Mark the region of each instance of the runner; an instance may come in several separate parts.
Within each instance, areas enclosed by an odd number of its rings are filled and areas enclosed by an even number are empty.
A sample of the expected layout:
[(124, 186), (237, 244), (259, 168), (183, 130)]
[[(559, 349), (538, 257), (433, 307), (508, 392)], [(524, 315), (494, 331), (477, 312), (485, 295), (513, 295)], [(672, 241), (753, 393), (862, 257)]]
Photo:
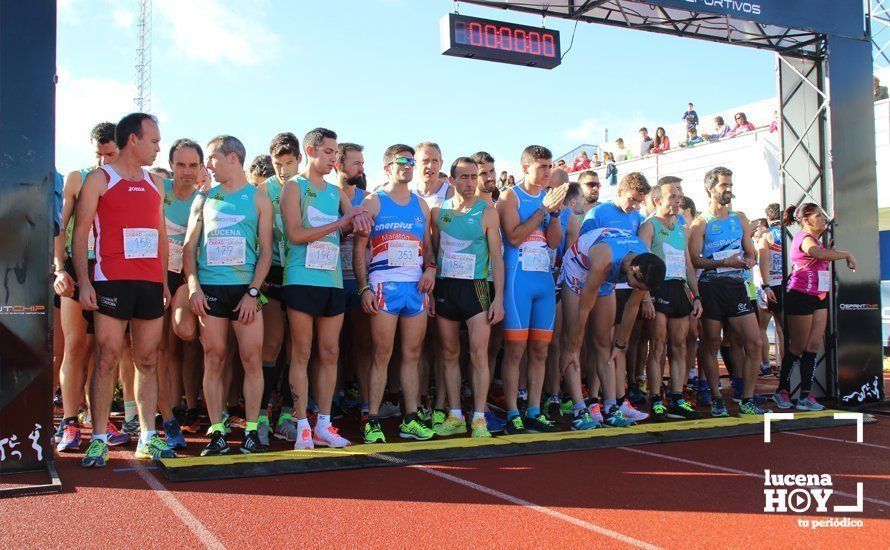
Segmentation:
[(740, 416), (760, 415), (766, 412), (755, 404), (753, 394), (760, 358), (761, 344), (758, 325), (745, 282), (745, 272), (755, 265), (755, 253), (748, 220), (742, 212), (731, 210), (733, 181), (731, 169), (716, 167), (705, 174), (704, 183), (710, 199), (708, 207), (690, 226), (688, 240), (693, 266), (702, 270), (699, 281), (703, 309), (701, 343), (703, 348), (704, 368), (713, 397), (711, 416), (729, 416), (718, 388), (719, 374), (717, 356), (722, 341), (721, 332), (724, 322), (737, 334), (745, 355), (744, 364), (735, 366), (742, 369), (743, 389), (739, 411)]
[[(591, 420), (615, 427), (626, 427), (636, 422), (624, 415), (616, 400), (615, 370), (612, 365), (619, 362), (628, 345), (628, 341), (641, 303), (647, 293), (656, 291), (664, 281), (666, 266), (658, 256), (648, 253), (644, 243), (629, 231), (617, 228), (591, 228), (582, 231), (577, 243), (565, 253), (563, 265), (563, 299), (566, 327), (560, 368), (565, 375), (580, 377), (580, 352), (588, 320), (597, 320), (596, 309), (601, 302), (608, 327), (616, 314), (612, 309), (616, 306), (614, 295), (610, 288), (608, 295), (603, 293), (603, 287), (625, 281), (632, 291), (621, 312), (622, 319), (608, 355), (597, 359), (598, 374), (601, 380), (606, 414), (604, 420), (591, 413)], [(576, 415), (581, 413), (576, 400)]]
[(599, 194), (601, 186), (597, 172), (590, 170), (585, 170), (578, 175), (578, 183), (581, 185), (584, 196), (584, 211), (585, 215), (590, 210), (599, 205)]
[[(60, 380), (63, 413), (57, 447), (57, 452), (79, 451), (81, 442), (80, 426), (78, 418), (93, 355), (93, 312), (84, 311), (80, 302), (71, 248), (75, 218), (74, 213), (78, 196), (88, 174), (97, 168), (116, 160), (119, 154), (115, 138), (115, 124), (103, 121), (92, 128), (90, 141), (95, 153), (95, 165), (89, 168), (71, 172), (65, 178), (62, 201), (61, 226), (64, 230), (54, 238), (55, 304), (59, 311), (60, 322), (64, 343), (59, 376)], [(120, 433), (109, 420), (107, 430), (109, 447), (129, 443), (129, 435)], [(88, 266), (90, 273), (95, 262), (94, 243), (94, 234), (91, 228), (88, 239)]]
[[(272, 262), (261, 291), (270, 302), (262, 310), (264, 332), (263, 336), (262, 369), (264, 383), (258, 419), (258, 435), (263, 445), (269, 445), (270, 428), (268, 414), (268, 403), (279, 376), (276, 366), (285, 335), (285, 324), (287, 320), (282, 292), (287, 241), (280, 207), (283, 188), (286, 182), (297, 175), (302, 158), (299, 142), (294, 133), (278, 133), (270, 142), (269, 150), (273, 174), (257, 186), (266, 191), (272, 204), (274, 216), (273, 229)], [(298, 434), (296, 424), (292, 421), (294, 409), (293, 397), (290, 391), (284, 391), (281, 410), (275, 429), (275, 437), (295, 443)]]
[[(783, 242), (783, 231), (781, 221), (781, 209), (779, 203), (770, 203), (765, 210), (767, 218), (768, 228), (756, 242), (759, 258), (758, 265), (760, 272), (762, 283), (760, 291), (765, 299), (766, 312), (761, 321), (761, 331), (766, 330), (770, 317), (774, 320), (777, 358), (782, 357), (784, 352), (783, 315), (783, 291), (784, 271), (782, 254)], [(761, 366), (761, 375), (771, 374), (772, 370), (768, 362)], [(769, 355), (767, 347), (765, 355)]]
[(788, 282), (784, 305), (788, 321), (789, 345), (781, 364), (779, 388), (773, 398), (779, 408), (786, 409), (792, 406), (790, 395), (790, 377), (795, 361), (799, 364), (801, 381), (799, 396), (794, 403), (797, 410), (821, 411), (825, 407), (818, 403), (811, 392), (816, 363), (816, 355), (823, 343), (828, 319), (828, 294), (832, 289), (831, 262), (843, 260), (849, 269), (855, 271), (857, 266), (856, 258), (849, 252), (824, 247), (821, 240), (829, 224), (827, 214), (815, 203), (805, 203), (797, 207), (788, 207), (783, 216), (782, 222), (787, 228), (796, 223), (803, 229), (795, 235), (790, 246), (789, 257), (792, 267)]
[[(503, 320), (503, 286), (504, 278), (499, 219), (496, 211), (476, 196), (478, 166), (472, 158), (458, 157), (451, 166), (451, 183), (456, 191), (456, 195), (431, 211), (432, 243), (437, 252), (437, 283), (435, 287), (435, 309), (444, 362), (444, 374), (450, 411), (445, 421), (435, 427), (436, 434), (443, 436), (465, 433), (467, 429), (461, 408), (460, 325), (466, 323), (468, 333), (474, 406), (471, 424), (472, 437), (491, 437), (485, 416), (490, 375), (488, 363), (489, 328)], [(494, 292), (492, 296), (488, 280), (489, 270), (494, 274)]]
[(274, 217), (271, 202), (266, 192), (249, 184), (244, 171), (245, 151), (242, 142), (233, 136), (221, 135), (212, 139), (207, 145), (207, 167), (219, 183), (210, 189), (207, 197), (196, 200), (197, 208), (192, 209), (183, 255), (183, 266), (188, 284), (191, 310), (198, 316), (204, 353), (203, 392), (211, 424), (211, 439), (200, 455), (217, 455), (228, 452), (229, 448), (225, 438), (226, 428), (223, 423), (223, 411), (226, 397), (223, 376), (228, 356), (229, 326), (233, 329), (244, 373), (243, 386), (246, 423), (244, 437), (239, 450), (243, 453), (260, 453), (268, 450), (258, 436), (258, 415), (263, 390), (262, 365), (263, 318), (260, 312), (264, 299), (258, 289), (268, 274), (272, 259)]
[[(351, 445), (331, 423), (331, 408), (336, 386), (340, 336), (345, 309), (345, 300), (340, 262), (340, 232), (351, 232), (353, 221), (364, 232), (371, 228), (363, 207), (353, 208), (345, 194), (336, 186), (325, 181), (323, 177), (333, 170), (338, 155), (337, 136), (332, 130), (317, 128), (306, 134), (303, 144), (308, 163), (300, 175), (286, 182), (281, 195), (281, 211), (288, 243), (284, 272), (283, 298), (287, 308), (291, 340), (289, 381), (294, 403), (298, 434), (294, 450), (312, 449), (316, 445), (338, 448)], [(309, 393), (308, 368), (314, 339), (317, 351), (315, 397), (319, 411), (314, 432), (310, 426), (307, 413)]]
[[(668, 418), (683, 419), (699, 418), (692, 405), (683, 399), (683, 386), (686, 380), (686, 340), (689, 332), (690, 316), (695, 321), (701, 316), (701, 304), (695, 273), (686, 245), (686, 231), (677, 219), (680, 213), (683, 197), (680, 185), (681, 179), (673, 176), (661, 177), (650, 194), (656, 211), (640, 226), (639, 235), (640, 239), (652, 253), (662, 259), (666, 266), (666, 281), (651, 295), (654, 306), (654, 319), (650, 321), (649, 332), (652, 346), (647, 365), (651, 413), (653, 420), (661, 422)], [(666, 343), (670, 349), (668, 354), (669, 362), (670, 384), (668, 395), (668, 407), (664, 405), (661, 390)], [(691, 303), (689, 296), (690, 290), (693, 298)]]
[(246, 174), (248, 180), (253, 186), (258, 186), (270, 178), (275, 177), (276, 172), (271, 155), (257, 155), (251, 162)]
[[(156, 118), (143, 113), (132, 113), (121, 119), (115, 131), (115, 140), (120, 153), (116, 160), (88, 174), (78, 197), (72, 249), (83, 309), (95, 312), (96, 336), (96, 358), (90, 386), (90, 411), (93, 422), (92, 441), (82, 461), (83, 467), (105, 467), (108, 458), (107, 425), (115, 383), (115, 373), (121, 354), (126, 328), (130, 325), (138, 391), (136, 398), (141, 427), (140, 439), (135, 454), (136, 458), (173, 458), (176, 454), (157, 436), (154, 421), (157, 404), (157, 358), (163, 327), (163, 313), (171, 301), (166, 279), (168, 252), (163, 204), (164, 187), (161, 178), (150, 175), (144, 167), (152, 165), (159, 151), (160, 134)], [(96, 235), (95, 264), (92, 283), (89, 270), (88, 243), (91, 225)]]
[[(522, 152), (521, 163), (526, 181), (505, 191), (496, 206), (504, 235), (505, 286), (504, 290), (505, 310), (504, 324), (506, 345), (502, 371), (508, 416), (506, 430), (508, 434), (555, 431), (556, 427), (540, 410), (540, 404), (548, 345), (552, 339), (555, 311), (555, 285), (550, 270), (550, 258), (547, 247), (555, 248), (563, 239), (559, 216), (568, 188), (565, 184), (546, 192), (553, 167), (552, 153), (546, 147), (531, 145)], [(524, 420), (520, 415), (518, 405), (520, 362), (528, 352), (528, 406)]]
[[(375, 222), (369, 234), (356, 232), (353, 267), (359, 287), (363, 310), (371, 316), (372, 360), (369, 382), (369, 418), (363, 427), (365, 443), (386, 442), (381, 428), (379, 412), (387, 377), (387, 367), (392, 354), (396, 328), (400, 333), (401, 362), (400, 373), (406, 413), (400, 426), (400, 437), (424, 440), (432, 438), (435, 432), (421, 421), (417, 414), (419, 389), (418, 367), (423, 339), (426, 332), (429, 293), (434, 289), (436, 269), (428, 228), (430, 214), (427, 206), (408, 186), (414, 171), (414, 149), (406, 145), (399, 144), (388, 147), (383, 156), (384, 169), (390, 180), (381, 190), (366, 197), (363, 205)], [(366, 258), (369, 238), (371, 243), (371, 260), (369, 268)]]

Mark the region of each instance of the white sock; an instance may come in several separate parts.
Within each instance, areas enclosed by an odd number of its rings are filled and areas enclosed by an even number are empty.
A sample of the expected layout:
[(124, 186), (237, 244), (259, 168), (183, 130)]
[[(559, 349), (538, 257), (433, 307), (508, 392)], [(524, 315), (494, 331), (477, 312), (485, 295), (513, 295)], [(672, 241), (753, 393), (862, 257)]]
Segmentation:
[(107, 443), (107, 434), (103, 433), (104, 434), (95, 434), (95, 432), (92, 436), (92, 440), (99, 440), (103, 442)]
[(135, 418), (138, 413), (137, 406), (135, 401), (127, 401), (124, 403), (125, 413), (125, 421), (129, 422)]
[(473, 417), (472, 419), (474, 422), (479, 419), (484, 419), (484, 412), (475, 412), (473, 413)]
[(331, 425), (331, 416), (328, 414), (318, 414), (316, 426), (316, 430), (323, 429)]
[(148, 431), (143, 431), (140, 436), (140, 443), (143, 444), (147, 444), (150, 440), (156, 433), (156, 431), (154, 430), (146, 430)]
[(297, 426), (298, 430), (309, 429), (311, 428), (309, 422), (307, 418), (303, 418), (301, 419), (297, 419)]
[(463, 417), (462, 410), (458, 408), (459, 409), (450, 409), (450, 413), (460, 420), (463, 420)]

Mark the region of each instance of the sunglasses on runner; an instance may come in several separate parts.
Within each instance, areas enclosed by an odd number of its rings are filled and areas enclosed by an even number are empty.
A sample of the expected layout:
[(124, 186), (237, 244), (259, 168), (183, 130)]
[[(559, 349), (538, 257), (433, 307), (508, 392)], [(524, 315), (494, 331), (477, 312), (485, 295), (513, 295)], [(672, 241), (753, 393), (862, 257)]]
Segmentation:
[(413, 167), (416, 162), (414, 158), (402, 157), (396, 157), (391, 163), (400, 165), (405, 166), (405, 165)]

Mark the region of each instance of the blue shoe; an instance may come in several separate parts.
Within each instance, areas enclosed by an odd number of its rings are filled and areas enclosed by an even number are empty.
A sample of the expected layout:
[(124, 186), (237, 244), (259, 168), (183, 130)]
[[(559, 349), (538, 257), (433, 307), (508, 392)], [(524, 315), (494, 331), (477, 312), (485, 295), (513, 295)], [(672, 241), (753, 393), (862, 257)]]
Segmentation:
[(699, 405), (706, 406), (712, 404), (712, 393), (709, 386), (705, 385), (706, 386), (702, 387), (700, 385), (697, 396), (697, 401)]
[(635, 384), (630, 387), (627, 395), (627, 399), (634, 405), (645, 403), (646, 399), (645, 395), (641, 392), (638, 385)]
[(740, 378), (735, 378), (732, 385), (733, 387), (733, 396), (732, 400), (736, 403), (741, 403), (743, 397), (744, 389), (744, 380)]
[(714, 399), (711, 405), (711, 413), (712, 417), (728, 417), (729, 415), (724, 402), (723, 398)]
[(746, 403), (744, 402), (739, 405), (739, 417), (750, 416), (756, 416), (765, 414), (768, 411), (757, 406), (755, 402), (751, 401)]
[(804, 399), (797, 399), (795, 405), (795, 409), (805, 411), (820, 411), (825, 409), (825, 406), (818, 403), (811, 393)]
[(636, 422), (625, 417), (617, 406), (612, 406), (605, 419), (604, 424), (613, 427), (627, 427), (635, 424)]
[(495, 433), (502, 432), (506, 425), (506, 421), (501, 419), (491, 411), (487, 411), (483, 414), (485, 419), (487, 428), (490, 433)]
[(163, 428), (165, 435), (165, 441), (169, 449), (174, 450), (178, 448), (186, 448), (187, 444), (182, 434), (180, 426), (176, 419), (173, 418), (163, 423)]
[(100, 440), (92, 440), (81, 462), (81, 466), (86, 468), (95, 467), (105, 467), (108, 460), (108, 448), (106, 443)]
[(602, 427), (600, 423), (594, 420), (587, 409), (583, 409), (580, 413), (574, 417), (571, 423), (571, 429), (576, 431), (596, 429)]

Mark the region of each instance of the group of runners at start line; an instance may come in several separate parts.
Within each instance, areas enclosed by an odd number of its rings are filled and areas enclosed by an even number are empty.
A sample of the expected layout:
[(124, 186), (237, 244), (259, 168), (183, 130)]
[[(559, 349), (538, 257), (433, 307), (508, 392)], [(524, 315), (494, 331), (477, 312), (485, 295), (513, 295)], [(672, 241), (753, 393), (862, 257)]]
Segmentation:
[[(680, 178), (664, 176), (652, 187), (640, 172), (624, 176), (612, 201), (600, 203), (598, 174), (589, 170), (571, 184), (546, 147), (531, 145), (521, 152), (522, 184), (499, 191), (493, 157), (484, 152), (454, 159), (446, 178), (441, 178), (442, 152), (436, 143), (388, 146), (382, 158), (388, 181), (373, 192), (367, 191), (362, 146), (339, 142), (334, 131), (316, 127), (300, 141), (291, 133), (276, 134), (270, 145), (273, 173), (245, 173), (246, 148), (236, 137), (221, 134), (203, 147), (190, 139), (178, 139), (168, 152), (172, 179), (151, 172), (162, 140), (157, 119), (142, 112), (93, 129), (97, 166), (68, 174), (64, 188), (62, 231), (55, 244), (54, 267), (63, 345), (59, 346), (63, 415), (57, 448), (65, 453), (81, 448), (81, 403), (86, 396), (93, 437), (82, 461), (84, 467), (105, 466), (109, 448), (138, 435), (136, 458), (175, 458), (175, 449), (186, 446), (182, 430), (195, 431), (200, 391), (210, 425), (204, 455), (226, 454), (232, 422), (225, 406), (243, 396), (242, 453), (268, 452), (271, 436), (293, 442), (296, 450), (350, 445), (333, 424), (346, 377), (355, 382), (364, 443), (386, 442), (380, 420), (400, 415), (399, 437), (421, 440), (470, 432), (472, 437), (557, 431), (558, 415), (575, 430), (628, 426), (642, 420), (693, 419), (701, 415), (683, 392), (700, 340), (698, 404), (709, 404), (712, 416), (728, 416), (719, 381), (718, 350), (733, 367), (739, 416), (764, 414), (753, 393), (763, 350), (751, 272), (760, 259), (762, 301), (772, 313), (787, 310), (791, 343), (781, 362), (778, 408), (821, 409), (810, 393), (816, 353), (824, 333), (831, 260), (844, 260), (855, 269), (853, 255), (821, 246), (826, 215), (813, 203), (791, 209), (755, 239), (746, 215), (732, 209), (732, 171), (716, 166), (703, 179), (710, 202), (700, 215), (687, 209)], [(640, 392), (626, 366), (626, 350), (643, 325), (648, 333), (649, 414), (635, 409), (627, 392)], [(109, 421), (115, 384), (132, 365), (123, 431)], [(794, 268), (787, 282), (782, 275), (782, 226), (800, 225), (789, 255)], [(500, 371), (505, 419), (488, 405), (496, 362)], [(796, 364), (801, 373), (800, 395), (792, 403), (789, 375)], [(269, 401), (284, 379), (279, 413), (273, 428)], [(430, 406), (427, 390), (434, 371), (436, 402)], [(156, 412), (163, 418), (163, 439), (156, 430)], [(666, 362), (670, 381), (661, 387)]]

